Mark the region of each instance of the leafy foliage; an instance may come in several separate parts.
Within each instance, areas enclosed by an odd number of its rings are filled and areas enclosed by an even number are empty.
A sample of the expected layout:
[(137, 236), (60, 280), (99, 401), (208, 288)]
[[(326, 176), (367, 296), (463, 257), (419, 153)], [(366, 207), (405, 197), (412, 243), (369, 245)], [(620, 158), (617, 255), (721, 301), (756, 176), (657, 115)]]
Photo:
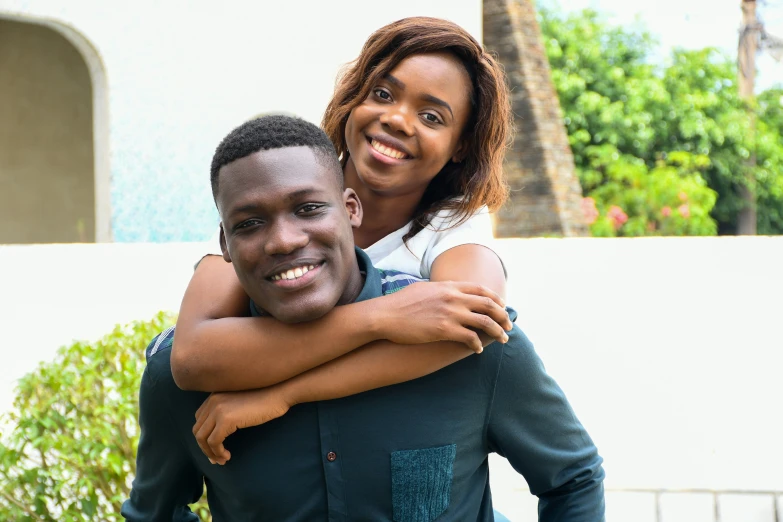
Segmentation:
[[(545, 7), (538, 10), (553, 79), (564, 113), (564, 118), (583, 190), (599, 213), (592, 225), (593, 235), (687, 234), (698, 235), (735, 232), (738, 213), (745, 203), (740, 195), (741, 187), (749, 182), (757, 194), (758, 228), (761, 234), (783, 234), (783, 144), (780, 137), (783, 126), (782, 90), (773, 90), (760, 94), (757, 104), (749, 105), (738, 97), (735, 62), (711, 48), (694, 51), (675, 50), (668, 66), (659, 69), (649, 63), (656, 44), (646, 31), (612, 27), (593, 9), (565, 16)], [(615, 206), (628, 218), (621, 223), (607, 214)], [(748, 167), (747, 160), (755, 151), (757, 167)], [(664, 209), (680, 208), (685, 200), (688, 212), (672, 212)], [(684, 194), (686, 199), (679, 202), (671, 196)]]
[[(19, 521), (59, 521), (63, 522), (120, 520), (120, 504), (128, 497), (133, 476), (138, 442), (138, 392), (144, 365), (144, 350), (151, 339), (175, 321), (173, 317), (160, 313), (150, 321), (115, 327), (114, 331), (95, 343), (76, 342), (61, 349), (53, 362), (42, 365), (19, 381), (13, 410), (4, 420), (3, 424), (14, 428), (0, 435), (0, 520)], [(205, 521), (209, 516), (204, 506), (196, 506)]]

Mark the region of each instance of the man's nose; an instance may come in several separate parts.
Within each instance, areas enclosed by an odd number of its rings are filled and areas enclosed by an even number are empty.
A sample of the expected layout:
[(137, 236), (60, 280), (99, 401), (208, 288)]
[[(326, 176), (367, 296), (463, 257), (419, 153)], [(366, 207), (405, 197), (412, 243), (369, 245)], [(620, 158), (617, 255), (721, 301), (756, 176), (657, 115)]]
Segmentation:
[(309, 237), (305, 231), (298, 225), (287, 220), (277, 220), (273, 223), (271, 232), (264, 246), (266, 255), (280, 255), (291, 254), (297, 250), (305, 247), (309, 242)]

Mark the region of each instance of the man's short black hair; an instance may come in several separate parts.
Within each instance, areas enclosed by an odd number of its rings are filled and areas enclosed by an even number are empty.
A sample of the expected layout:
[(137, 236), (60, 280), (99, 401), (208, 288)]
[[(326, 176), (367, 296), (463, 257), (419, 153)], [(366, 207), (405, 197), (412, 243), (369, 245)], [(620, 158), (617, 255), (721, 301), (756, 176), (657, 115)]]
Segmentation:
[(260, 151), (289, 147), (304, 146), (312, 148), (321, 159), (325, 160), (325, 166), (332, 168), (339, 177), (339, 187), (343, 187), (344, 180), (340, 164), (334, 146), (325, 133), (318, 126), (299, 118), (282, 115), (269, 115), (250, 120), (231, 131), (219, 144), (214, 154), (211, 165), (211, 181), (213, 197), (217, 198), (219, 183), (219, 172), (222, 167), (232, 162)]

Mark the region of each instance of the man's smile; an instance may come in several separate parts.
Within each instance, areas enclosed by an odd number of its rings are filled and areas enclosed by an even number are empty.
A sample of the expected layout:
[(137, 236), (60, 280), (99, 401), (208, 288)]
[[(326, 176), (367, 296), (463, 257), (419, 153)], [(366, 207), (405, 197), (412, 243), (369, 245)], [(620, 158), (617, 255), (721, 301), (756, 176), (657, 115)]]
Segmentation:
[(315, 279), (322, 269), (324, 262), (310, 264), (305, 263), (282, 269), (266, 279), (281, 288), (288, 289), (299, 289), (309, 284)]

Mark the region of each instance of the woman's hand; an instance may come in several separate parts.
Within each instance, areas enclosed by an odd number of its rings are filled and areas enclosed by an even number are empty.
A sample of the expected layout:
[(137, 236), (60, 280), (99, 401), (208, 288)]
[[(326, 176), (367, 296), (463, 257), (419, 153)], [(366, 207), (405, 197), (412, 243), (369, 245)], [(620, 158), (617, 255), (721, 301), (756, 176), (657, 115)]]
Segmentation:
[(272, 387), (248, 391), (212, 393), (196, 412), (196, 422), (192, 431), (202, 451), (213, 464), (225, 464), (231, 457), (230, 452), (222, 445), (225, 439), (239, 429), (260, 425), (286, 414), (292, 405), (287, 399), (280, 387)]
[(378, 301), (384, 301), (382, 326), (385, 339), (400, 344), (420, 344), (439, 341), (453, 341), (463, 343), (476, 353), (480, 353), (485, 345), (492, 341), (505, 342), (509, 339), (505, 332), (511, 330), (512, 323), (505, 309), (505, 304), (497, 293), (477, 283), (445, 281), (415, 283)]

